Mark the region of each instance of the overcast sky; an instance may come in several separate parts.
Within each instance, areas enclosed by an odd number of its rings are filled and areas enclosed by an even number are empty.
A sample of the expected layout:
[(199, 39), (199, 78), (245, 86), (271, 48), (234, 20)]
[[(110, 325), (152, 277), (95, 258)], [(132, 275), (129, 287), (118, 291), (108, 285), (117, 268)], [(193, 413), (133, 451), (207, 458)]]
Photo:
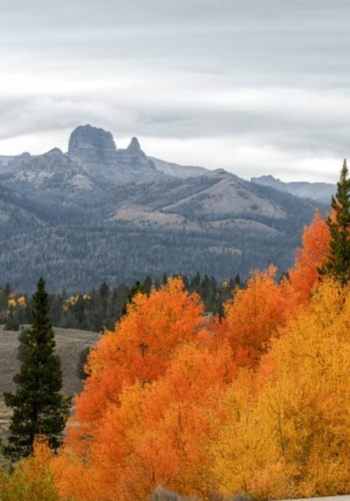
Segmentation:
[(145, 153), (170, 161), (216, 168), (223, 167), (244, 177), (270, 173), (286, 180), (336, 180), (344, 156), (350, 156), (350, 0), (29, 0), (0, 0), (0, 154), (14, 154), (26, 151), (41, 153), (57, 145), (66, 151), (69, 132), (78, 125), (87, 123), (108, 129), (114, 134), (117, 146), (124, 147), (131, 136), (138, 136)]

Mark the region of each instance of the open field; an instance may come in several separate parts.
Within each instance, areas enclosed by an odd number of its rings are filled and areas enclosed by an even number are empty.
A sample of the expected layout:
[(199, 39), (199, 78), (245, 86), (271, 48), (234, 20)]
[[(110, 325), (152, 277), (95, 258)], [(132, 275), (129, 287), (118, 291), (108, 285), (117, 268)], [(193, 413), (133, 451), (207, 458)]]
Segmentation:
[[(80, 353), (85, 347), (94, 345), (97, 341), (99, 337), (99, 333), (74, 329), (70, 329), (54, 328), (55, 332), (58, 354), (60, 355), (62, 364), (64, 388), (64, 394), (71, 395), (81, 390), (81, 384), (75, 373)], [(19, 369), (20, 363), (17, 359), (18, 339), (19, 332), (7, 331), (0, 327), (0, 435), (3, 435), (6, 429), (10, 414), (3, 401), (3, 391), (13, 391), (15, 386), (12, 380), (13, 376)]]

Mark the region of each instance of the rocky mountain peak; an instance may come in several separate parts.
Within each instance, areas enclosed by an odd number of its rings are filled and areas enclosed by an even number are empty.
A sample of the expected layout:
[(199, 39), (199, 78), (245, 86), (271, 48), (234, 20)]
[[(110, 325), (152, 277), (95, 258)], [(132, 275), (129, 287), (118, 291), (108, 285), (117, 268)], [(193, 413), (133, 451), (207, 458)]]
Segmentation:
[(132, 137), (131, 141), (129, 145), (126, 150), (129, 153), (134, 154), (138, 154), (142, 152), (139, 141), (137, 138), (138, 137)]
[(89, 164), (110, 164), (116, 162), (116, 153), (117, 151), (115, 142), (111, 133), (101, 128), (97, 128), (90, 125), (82, 125), (84, 126), (79, 126), (72, 132), (69, 140), (68, 155), (75, 160)]
[(154, 177), (155, 174), (159, 174), (152, 160), (149, 158), (147, 156), (141, 148), (139, 141), (136, 137), (132, 137), (131, 141), (126, 149), (118, 149), (117, 154), (118, 164), (124, 171), (133, 176), (136, 173)]

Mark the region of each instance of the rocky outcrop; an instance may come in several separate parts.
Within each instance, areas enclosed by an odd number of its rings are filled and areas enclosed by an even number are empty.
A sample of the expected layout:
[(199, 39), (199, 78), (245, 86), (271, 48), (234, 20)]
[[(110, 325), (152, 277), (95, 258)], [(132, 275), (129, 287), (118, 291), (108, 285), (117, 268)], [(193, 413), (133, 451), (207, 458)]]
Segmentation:
[(137, 156), (145, 156), (145, 155), (141, 149), (140, 144), (137, 138), (135, 137), (133, 137), (129, 145), (126, 150), (129, 154)]
[(4, 284), (8, 280), (17, 288), (31, 290), (41, 274), (45, 276), (51, 289), (87, 290), (105, 279), (110, 283), (131, 282), (147, 274), (157, 277), (166, 273), (207, 273), (223, 279), (239, 273), (243, 278), (254, 268), (264, 268), (274, 261), (281, 272), (292, 263), (295, 246), (299, 245), (302, 228), (309, 222), (318, 204), (245, 181), (222, 170), (206, 172), (191, 167), (191, 176), (187, 175), (186, 167), (163, 163), (163, 167), (171, 176), (159, 171), (143, 151), (138, 140), (134, 137), (126, 149), (117, 149), (111, 133), (89, 126), (77, 127), (71, 135), (68, 154), (54, 149), (42, 155), (25, 154), (0, 162), (0, 275)]
[(111, 133), (101, 128), (92, 127), (91, 125), (84, 125), (76, 128), (72, 133), (69, 140), (68, 155), (74, 160), (84, 164), (97, 165), (115, 165), (117, 161), (116, 155), (117, 153), (117, 148)]
[(142, 150), (139, 142), (137, 138), (133, 137), (129, 145), (126, 149), (118, 149), (117, 154), (118, 163), (126, 172), (135, 173), (141, 173), (153, 175), (158, 173), (152, 160), (148, 158), (146, 154)]
[(141, 182), (146, 181), (160, 174), (156, 169), (154, 164), (141, 149), (140, 144), (137, 138), (133, 137), (129, 145), (126, 149), (117, 149), (115, 142), (111, 133), (100, 128), (93, 127), (89, 125), (84, 125), (76, 128), (72, 133), (69, 140), (68, 157), (83, 166), (88, 175), (103, 182), (115, 182), (119, 184), (124, 184), (130, 182)]

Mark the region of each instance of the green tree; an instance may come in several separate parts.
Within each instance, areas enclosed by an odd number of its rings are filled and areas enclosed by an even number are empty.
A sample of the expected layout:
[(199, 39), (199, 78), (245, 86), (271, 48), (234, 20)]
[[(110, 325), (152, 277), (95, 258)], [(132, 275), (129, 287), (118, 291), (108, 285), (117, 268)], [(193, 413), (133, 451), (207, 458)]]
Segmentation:
[(134, 298), (139, 292), (143, 293), (145, 292), (142, 284), (138, 281), (136, 281), (133, 285), (128, 291), (128, 295), (125, 301), (122, 312), (122, 315), (125, 315), (127, 313), (127, 309), (128, 305), (132, 302)]
[(336, 193), (332, 198), (331, 205), (333, 212), (327, 221), (330, 231), (330, 252), (328, 260), (324, 266), (320, 270), (321, 275), (331, 275), (344, 285), (348, 283), (350, 279), (350, 186), (349, 173), (346, 160), (344, 160)]
[(61, 395), (62, 383), (62, 374), (60, 360), (55, 351), (55, 342), (53, 329), (48, 316), (49, 308), (48, 294), (46, 293), (44, 280), (40, 278), (32, 302), (32, 325), (22, 336), (21, 342), (26, 346), (22, 353), (23, 357), (23, 362), (19, 371), (14, 378), (17, 388), (15, 393), (4, 393), (5, 404), (13, 410), (9, 431), (8, 443), (5, 448), (5, 454), (13, 460), (28, 456), (32, 451), (35, 437), (41, 435), (46, 438), (50, 447), (55, 451), (60, 446), (67, 416), (69, 411), (70, 399)]
[(22, 364), (25, 360), (28, 352), (28, 344), (27, 342), (28, 330), (23, 328), (22, 329), (18, 337), (18, 342), (19, 342), (17, 354), (17, 360), (19, 360)]
[(142, 284), (143, 289), (147, 295), (149, 295), (151, 291), (153, 283), (152, 278), (148, 275), (144, 278), (143, 285)]
[(8, 311), (8, 312), (4, 328), (9, 331), (18, 331), (20, 327), (19, 321), (17, 317), (13, 307), (10, 307)]
[(89, 374), (85, 371), (85, 367), (91, 350), (91, 347), (86, 347), (80, 352), (76, 372), (76, 376), (82, 381), (83, 381), (87, 378)]

